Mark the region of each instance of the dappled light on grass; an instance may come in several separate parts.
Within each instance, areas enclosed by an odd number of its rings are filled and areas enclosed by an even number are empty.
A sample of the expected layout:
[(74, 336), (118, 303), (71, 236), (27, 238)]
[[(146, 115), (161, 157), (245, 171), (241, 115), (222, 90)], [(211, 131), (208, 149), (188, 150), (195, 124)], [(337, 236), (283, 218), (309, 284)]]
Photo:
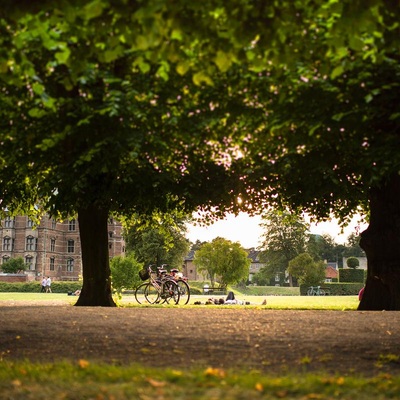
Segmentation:
[(317, 373), (281, 374), (279, 370), (274, 374), (267, 375), (256, 370), (244, 371), (215, 368), (210, 366), (205, 369), (184, 369), (186, 370), (146, 368), (137, 365), (121, 366), (95, 363), (82, 359), (74, 363), (39, 364), (26, 362), (0, 362), (0, 392), (3, 398), (25, 399), (50, 398), (95, 398), (102, 399), (161, 398), (165, 400), (180, 398), (189, 398), (193, 400), (209, 398), (290, 399), (330, 399), (334, 398), (347, 399), (361, 398), (367, 400), (395, 398), (400, 389), (400, 376), (381, 374), (368, 378)]

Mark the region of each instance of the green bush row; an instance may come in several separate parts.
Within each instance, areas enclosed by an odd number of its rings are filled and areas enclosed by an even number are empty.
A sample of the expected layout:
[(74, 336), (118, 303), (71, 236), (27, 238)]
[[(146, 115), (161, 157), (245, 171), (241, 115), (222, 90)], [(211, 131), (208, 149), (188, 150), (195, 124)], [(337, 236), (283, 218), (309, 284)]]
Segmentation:
[(339, 269), (339, 281), (342, 282), (364, 282), (364, 270), (360, 269)]
[[(0, 292), (41, 292), (41, 286), (40, 282), (32, 281), (34, 282), (17, 282), (13, 283), (5, 282), (0, 282)], [(72, 282), (57, 281), (52, 283), (51, 287), (52, 293), (67, 293), (70, 291), (74, 292), (75, 291), (82, 288), (82, 282)]]
[[(324, 289), (328, 289), (327, 292), (331, 295), (335, 296), (354, 295), (358, 295), (359, 291), (365, 285), (359, 282), (355, 283), (335, 283), (325, 283), (320, 286)], [(300, 285), (300, 295), (307, 295), (307, 291), (310, 285)]]

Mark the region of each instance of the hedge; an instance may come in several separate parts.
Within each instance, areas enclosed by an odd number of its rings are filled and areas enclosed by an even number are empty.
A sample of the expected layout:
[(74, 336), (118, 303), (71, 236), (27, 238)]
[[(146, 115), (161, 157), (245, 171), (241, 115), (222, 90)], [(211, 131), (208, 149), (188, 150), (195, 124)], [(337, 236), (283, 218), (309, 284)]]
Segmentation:
[[(41, 283), (36, 281), (30, 282), (17, 282), (13, 283), (5, 282), (0, 282), (0, 292), (41, 292)], [(70, 281), (56, 281), (51, 283), (51, 289), (53, 293), (67, 293), (71, 291), (74, 292), (77, 290), (82, 288), (82, 282)]]
[[(333, 283), (323, 283), (320, 287), (327, 291), (329, 295), (339, 296), (348, 295), (358, 295), (359, 291), (365, 285), (359, 282), (355, 283), (342, 283), (344, 282), (337, 283), (331, 282)], [(300, 285), (300, 295), (307, 295), (308, 288), (311, 287), (308, 285)]]
[(344, 282), (364, 282), (364, 270), (362, 269), (339, 269), (339, 281), (343, 283)]

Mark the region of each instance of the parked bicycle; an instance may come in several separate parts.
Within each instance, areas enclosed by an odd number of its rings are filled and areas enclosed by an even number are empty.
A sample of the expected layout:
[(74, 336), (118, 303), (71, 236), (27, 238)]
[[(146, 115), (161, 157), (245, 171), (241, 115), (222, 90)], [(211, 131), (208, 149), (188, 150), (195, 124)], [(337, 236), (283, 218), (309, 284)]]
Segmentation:
[(172, 278), (177, 284), (179, 288), (180, 296), (180, 304), (181, 304), (185, 305), (189, 303), (190, 297), (190, 287), (188, 283), (187, 282), (187, 278), (182, 275), (184, 274), (177, 269), (174, 268), (170, 270), (169, 277), (167, 272), (164, 276)]
[(308, 288), (307, 295), (310, 296), (324, 296), (325, 294), (325, 292), (322, 288), (321, 290), (321, 286), (312, 286)]
[(154, 271), (152, 269), (152, 265), (139, 271), (139, 275), (142, 280), (148, 280), (148, 281), (138, 286), (135, 291), (135, 297), (139, 304), (141, 304), (146, 301), (151, 304), (162, 303), (169, 303), (178, 304), (180, 297), (180, 289), (175, 281), (166, 277), (162, 277)]

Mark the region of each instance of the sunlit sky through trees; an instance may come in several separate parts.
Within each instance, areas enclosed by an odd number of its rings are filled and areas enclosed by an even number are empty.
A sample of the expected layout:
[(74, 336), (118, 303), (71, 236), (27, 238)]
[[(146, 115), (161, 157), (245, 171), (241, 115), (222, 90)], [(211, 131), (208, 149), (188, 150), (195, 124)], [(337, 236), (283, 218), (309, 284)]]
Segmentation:
[[(251, 217), (244, 213), (240, 213), (237, 217), (230, 215), (223, 220), (218, 221), (209, 227), (203, 226), (188, 225), (188, 230), (187, 237), (192, 243), (197, 240), (210, 242), (217, 237), (221, 237), (235, 242), (238, 241), (246, 248), (257, 247), (261, 244), (260, 241), (262, 237), (263, 230), (260, 224), (262, 221), (260, 216), (255, 216)], [(354, 218), (349, 226), (345, 228), (342, 234), (341, 229), (335, 221), (310, 224), (310, 232), (314, 234), (328, 234), (333, 237), (338, 244), (344, 244), (351, 233), (360, 233), (369, 226), (365, 223), (359, 223), (359, 218)]]

